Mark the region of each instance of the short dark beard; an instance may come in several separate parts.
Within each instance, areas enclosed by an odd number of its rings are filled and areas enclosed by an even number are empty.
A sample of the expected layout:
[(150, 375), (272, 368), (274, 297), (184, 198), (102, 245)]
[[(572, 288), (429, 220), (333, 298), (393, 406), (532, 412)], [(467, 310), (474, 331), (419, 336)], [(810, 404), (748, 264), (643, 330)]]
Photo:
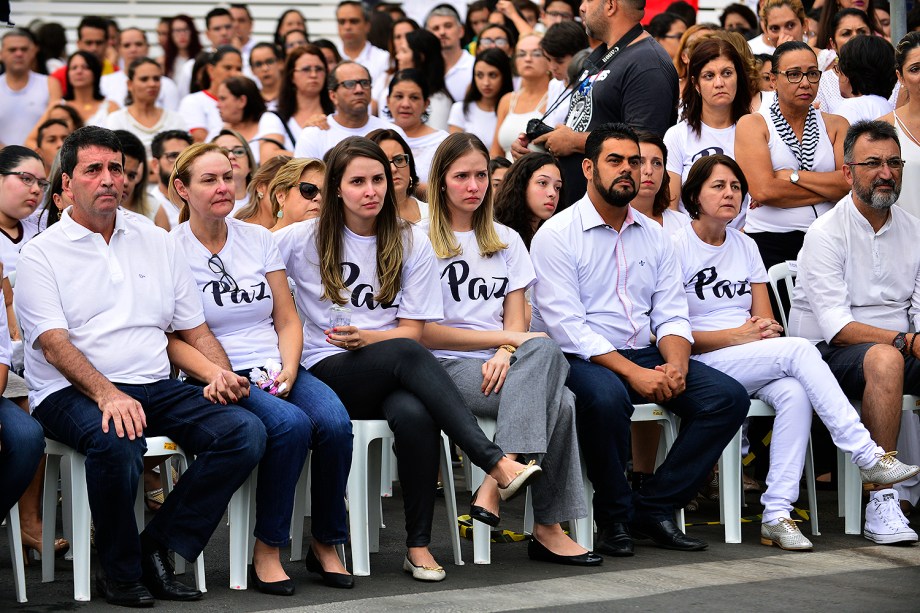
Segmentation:
[[(626, 206), (635, 198), (637, 191), (635, 184), (631, 176), (627, 175), (620, 175), (612, 182), (610, 188), (604, 187), (596, 165), (593, 171), (592, 182), (597, 192), (606, 203), (617, 208), (622, 208)], [(625, 178), (631, 182), (631, 188), (615, 189), (614, 184)]]
[(158, 176), (160, 184), (163, 189), (168, 190), (169, 184), (169, 179), (171, 175), (171, 172), (164, 172), (161, 166), (158, 170)]

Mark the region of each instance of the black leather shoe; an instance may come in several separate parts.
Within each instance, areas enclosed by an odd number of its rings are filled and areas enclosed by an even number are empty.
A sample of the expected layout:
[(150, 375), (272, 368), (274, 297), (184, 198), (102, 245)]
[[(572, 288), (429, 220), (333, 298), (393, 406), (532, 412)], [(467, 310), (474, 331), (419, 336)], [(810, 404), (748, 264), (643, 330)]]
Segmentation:
[(110, 604), (128, 607), (152, 607), (155, 603), (155, 599), (143, 584), (139, 582), (125, 582), (109, 581), (102, 575), (96, 577), (96, 584), (97, 590), (105, 599)]
[(168, 556), (168, 552), (164, 550), (158, 550), (142, 557), (141, 563), (142, 569), (142, 582), (156, 599), (163, 600), (186, 601), (194, 601), (202, 598), (203, 593), (180, 582), (175, 579), (173, 568)]
[(306, 569), (310, 572), (318, 574), (322, 577), (323, 582), (326, 586), (343, 589), (351, 589), (354, 585), (354, 579), (353, 575), (338, 573), (328, 572), (324, 570), (321, 563), (316, 556), (311, 545), (308, 549), (308, 553), (305, 560)]
[(571, 556), (565, 556), (557, 554), (549, 550), (535, 538), (531, 538), (528, 544), (528, 555), (530, 559), (534, 560), (566, 565), (583, 566), (597, 566), (603, 563), (602, 557), (590, 551), (582, 554)]
[(658, 546), (662, 548), (683, 551), (703, 551), (709, 546), (706, 542), (688, 536), (681, 532), (673, 520), (667, 519), (662, 521), (646, 520), (634, 521), (629, 528), (636, 539), (650, 539)]
[(473, 493), (470, 508), (470, 514), (471, 518), (486, 524), (492, 527), (496, 527), (500, 522), (500, 517), (482, 507), (476, 505), (475, 503), (477, 499), (480, 487)]
[(633, 540), (628, 527), (626, 523), (613, 523), (599, 530), (595, 544), (595, 552), (601, 554), (616, 557), (629, 557), (634, 555), (634, 547)]
[(295, 592), (295, 587), (293, 582), (290, 578), (279, 581), (271, 582), (265, 582), (261, 580), (255, 570), (254, 565), (250, 564), (248, 569), (249, 571), (249, 581), (256, 590), (264, 594), (282, 596), (292, 596)]

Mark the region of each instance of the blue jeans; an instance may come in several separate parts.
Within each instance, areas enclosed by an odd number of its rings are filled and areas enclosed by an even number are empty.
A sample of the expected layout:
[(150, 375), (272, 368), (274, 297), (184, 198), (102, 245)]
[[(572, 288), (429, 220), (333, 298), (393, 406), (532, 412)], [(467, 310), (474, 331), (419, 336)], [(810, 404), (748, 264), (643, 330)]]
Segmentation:
[(0, 518), (4, 518), (29, 485), (33, 478), (44, 452), (44, 435), (40, 424), (19, 407), (3, 397), (0, 401)]
[[(313, 451), (311, 460), (312, 492), (312, 533), (315, 539), (324, 544), (345, 544), (348, 536), (345, 505), (345, 492), (352, 459), (352, 428), (348, 413), (336, 394), (325, 384), (300, 366), (296, 381), (286, 399), (278, 398), (254, 386), (250, 386), (250, 396), (239, 401), (239, 405), (256, 415), (264, 424), (267, 434), (266, 451), (261, 461), (257, 490), (255, 537), (267, 545), (280, 547), (288, 544), (296, 484), (309, 451)], [(248, 371), (238, 371), (240, 375), (248, 377)]]
[[(742, 386), (726, 375), (694, 360), (690, 361), (684, 392), (663, 405), (682, 419), (680, 432), (665, 461), (635, 495), (625, 479), (625, 469), (629, 454), (631, 416), (634, 405), (651, 402), (640, 396), (620, 377), (603, 366), (567, 355), (571, 368), (567, 385), (575, 394), (578, 436), (588, 475), (595, 489), (594, 508), (596, 522), (601, 528), (614, 522), (629, 522), (639, 515), (657, 521), (673, 518), (674, 509), (684, 507), (699, 490), (727, 444), (742, 425), (750, 406), (750, 398)], [(651, 368), (663, 364), (664, 360), (656, 347), (618, 350), (622, 356), (644, 368)]]
[[(192, 561), (200, 554), (223, 515), (231, 496), (248, 477), (263, 455), (266, 443), (265, 427), (253, 414), (234, 405), (213, 404), (202, 396), (202, 389), (168, 378), (151, 384), (116, 384), (117, 388), (141, 403), (147, 418), (146, 436), (168, 436), (195, 458), (144, 532), (156, 542)], [(143, 436), (132, 440), (118, 436), (110, 423), (109, 433), (102, 432), (99, 406), (71, 385), (52, 394), (34, 409), (33, 415), (43, 426), (48, 437), (62, 442), (86, 456), (87, 489), (95, 528), (95, 541), (102, 567), (110, 581), (137, 581), (141, 575), (141, 548), (133, 510), (147, 444)]]

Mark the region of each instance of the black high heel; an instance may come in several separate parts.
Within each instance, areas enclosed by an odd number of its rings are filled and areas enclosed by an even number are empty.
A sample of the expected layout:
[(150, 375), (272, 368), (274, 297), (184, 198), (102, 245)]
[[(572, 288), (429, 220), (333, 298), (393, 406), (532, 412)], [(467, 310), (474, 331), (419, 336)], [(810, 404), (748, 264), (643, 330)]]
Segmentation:
[(288, 596), (294, 595), (295, 591), (294, 581), (289, 578), (284, 580), (273, 582), (264, 582), (258, 577), (253, 564), (249, 564), (249, 581), (257, 591), (267, 595)]
[(322, 577), (323, 582), (326, 586), (343, 589), (351, 589), (354, 585), (354, 579), (353, 575), (329, 572), (323, 569), (322, 565), (314, 553), (312, 546), (310, 546), (305, 561), (306, 569), (310, 572), (318, 574)]
[(471, 518), (477, 520), (490, 526), (491, 527), (496, 527), (500, 522), (500, 517), (484, 508), (475, 504), (480, 488), (476, 488), (478, 489), (473, 493), (470, 508), (470, 514)]

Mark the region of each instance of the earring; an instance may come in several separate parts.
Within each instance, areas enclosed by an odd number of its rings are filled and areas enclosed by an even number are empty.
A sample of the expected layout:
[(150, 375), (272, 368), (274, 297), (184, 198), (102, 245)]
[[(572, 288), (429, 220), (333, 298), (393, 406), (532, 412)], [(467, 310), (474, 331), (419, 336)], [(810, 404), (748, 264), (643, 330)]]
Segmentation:
[(277, 214), (277, 218), (279, 219), (283, 218), (284, 213), (283, 210), (284, 209), (279, 209), (278, 213)]
[(264, 194), (261, 191), (257, 191), (257, 200), (261, 200)]

